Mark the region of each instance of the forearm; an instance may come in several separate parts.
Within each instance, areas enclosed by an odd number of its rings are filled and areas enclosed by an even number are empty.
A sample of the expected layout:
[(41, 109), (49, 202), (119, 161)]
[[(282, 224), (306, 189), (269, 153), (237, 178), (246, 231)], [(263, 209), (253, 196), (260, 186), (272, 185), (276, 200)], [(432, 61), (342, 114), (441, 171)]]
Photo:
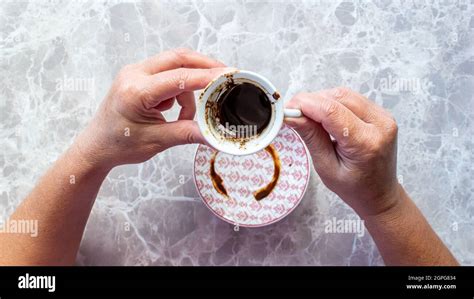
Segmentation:
[(387, 266), (388, 265), (457, 265), (459, 264), (431, 227), (420, 211), (406, 193), (400, 185), (398, 192), (399, 200), (397, 205), (379, 215), (366, 217), (365, 224), (373, 238)]
[(74, 263), (76, 255), (86, 223), (100, 186), (109, 171), (96, 166), (84, 159), (86, 153), (83, 153), (76, 143), (64, 154), (59, 158), (53, 166), (43, 177), (28, 197), (23, 201), (10, 218), (9, 222), (22, 220), (37, 221), (38, 228), (37, 237), (26, 234), (0, 233), (0, 264), (5, 265), (70, 265)]

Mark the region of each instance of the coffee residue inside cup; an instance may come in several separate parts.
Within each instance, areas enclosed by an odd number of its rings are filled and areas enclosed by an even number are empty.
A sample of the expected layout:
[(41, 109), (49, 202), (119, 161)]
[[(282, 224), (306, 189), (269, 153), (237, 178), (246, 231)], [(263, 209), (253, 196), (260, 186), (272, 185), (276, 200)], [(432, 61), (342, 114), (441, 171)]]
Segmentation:
[[(273, 161), (274, 166), (274, 170), (272, 178), (270, 182), (265, 186), (259, 189), (253, 193), (254, 198), (258, 201), (268, 196), (274, 189), (277, 183), (280, 176), (281, 168), (281, 162), (278, 154), (276, 150), (273, 145), (268, 145), (265, 149), (271, 157)], [(215, 167), (215, 161), (218, 153), (217, 151), (211, 156), (210, 165), (210, 174), (212, 183), (217, 192), (221, 194), (226, 197), (230, 197), (229, 196), (226, 189), (223, 183), (223, 180), (220, 175), (216, 172)]]
[(247, 142), (256, 138), (261, 135), (270, 124), (273, 116), (274, 102), (269, 98), (273, 96), (274, 100), (277, 92), (270, 96), (267, 91), (256, 83), (243, 78), (234, 79), (233, 74), (228, 74), (225, 81), (219, 86), (215, 90), (211, 95), (205, 106), (205, 119), (210, 129), (210, 133), (220, 139), (234, 142), (240, 145), (241, 148), (245, 148)]
[(239, 134), (239, 129), (243, 129), (254, 128), (254, 130), (246, 130), (250, 135), (241, 137), (252, 137), (252, 135), (259, 134), (267, 127), (270, 122), (272, 111), (271, 103), (263, 90), (253, 84), (247, 83), (242, 83), (238, 84), (235, 84), (223, 92), (217, 100), (219, 122), (223, 127), (227, 127), (231, 126), (232, 130), (237, 134)]

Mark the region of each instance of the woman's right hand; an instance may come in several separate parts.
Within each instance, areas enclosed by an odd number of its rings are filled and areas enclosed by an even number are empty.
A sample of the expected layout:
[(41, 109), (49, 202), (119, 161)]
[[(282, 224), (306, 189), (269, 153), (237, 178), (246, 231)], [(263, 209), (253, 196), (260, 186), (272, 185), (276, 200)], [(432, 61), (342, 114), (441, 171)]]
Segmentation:
[[(345, 88), (337, 88), (314, 93), (300, 93), (293, 97), (287, 104), (287, 108), (300, 108), (304, 116), (300, 118), (289, 118), (285, 120), (287, 124), (295, 128), (304, 140), (312, 156), (314, 166), (325, 185), (338, 195), (358, 213), (361, 218), (379, 214), (396, 206), (400, 198), (399, 194), (401, 187), (398, 183), (396, 175), (397, 147), (397, 125), (393, 117), (386, 111), (361, 95)], [(331, 140), (330, 135), (336, 140)]]

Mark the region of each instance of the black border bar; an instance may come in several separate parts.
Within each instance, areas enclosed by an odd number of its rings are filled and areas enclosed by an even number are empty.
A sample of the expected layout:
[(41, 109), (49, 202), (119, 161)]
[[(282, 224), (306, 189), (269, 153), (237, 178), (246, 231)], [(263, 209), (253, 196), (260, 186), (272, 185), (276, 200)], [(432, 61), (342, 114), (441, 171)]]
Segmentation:
[[(366, 297), (389, 298), (419, 298), (427, 296), (431, 298), (474, 298), (474, 267), (469, 267), (0, 267), (0, 299), (31, 297), (68, 298), (120, 297), (141, 298), (162, 296), (166, 294), (176, 297), (224, 297), (231, 296), (250, 297), (267, 297), (282, 296), (290, 298), (313, 298), (330, 294), (332, 298), (342, 297), (349, 298)], [(27, 273), (31, 276), (55, 276), (56, 287), (55, 293), (50, 293), (45, 289), (18, 289), (19, 277)], [(454, 284), (456, 289), (437, 290), (433, 289), (407, 290), (407, 284)], [(414, 281), (408, 277), (423, 277), (423, 282)]]

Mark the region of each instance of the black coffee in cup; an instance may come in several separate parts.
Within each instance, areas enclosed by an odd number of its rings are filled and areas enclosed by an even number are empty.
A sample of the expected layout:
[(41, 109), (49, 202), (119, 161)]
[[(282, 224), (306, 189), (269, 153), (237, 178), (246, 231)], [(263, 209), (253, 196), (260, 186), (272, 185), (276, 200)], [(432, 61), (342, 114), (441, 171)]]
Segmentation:
[(272, 104), (268, 98), (264, 90), (251, 83), (244, 82), (244, 83), (231, 84), (226, 90), (224, 90), (217, 100), (217, 116), (219, 123), (229, 135), (241, 138), (251, 137), (259, 134), (269, 125), (272, 114)]

